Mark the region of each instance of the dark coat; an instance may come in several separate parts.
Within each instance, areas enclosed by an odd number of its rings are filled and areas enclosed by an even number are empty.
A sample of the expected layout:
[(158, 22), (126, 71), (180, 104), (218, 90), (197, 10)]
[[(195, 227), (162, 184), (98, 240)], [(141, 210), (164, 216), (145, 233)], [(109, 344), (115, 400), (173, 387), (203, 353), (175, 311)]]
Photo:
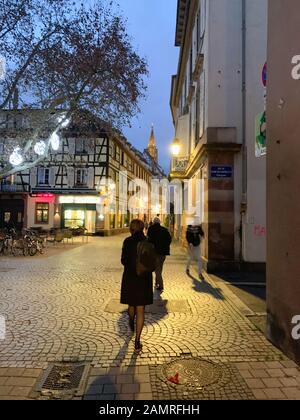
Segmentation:
[(186, 239), (189, 245), (190, 244), (191, 244), (196, 247), (197, 246), (199, 246), (201, 242), (201, 240), (204, 236), (204, 232), (203, 231), (202, 226), (188, 226), (186, 234)]
[(168, 230), (160, 225), (161, 224), (153, 224), (148, 230), (148, 239), (155, 247), (156, 253), (159, 255), (165, 256), (170, 255), (170, 247), (172, 240), (172, 238)]
[(121, 303), (130, 305), (131, 306), (142, 306), (151, 305), (153, 302), (153, 294), (152, 273), (147, 273), (142, 276), (138, 276), (136, 272), (137, 246), (139, 242), (146, 240), (146, 238), (143, 233), (138, 233), (124, 240), (121, 262), (124, 266), (124, 272), (122, 280), (121, 293)]

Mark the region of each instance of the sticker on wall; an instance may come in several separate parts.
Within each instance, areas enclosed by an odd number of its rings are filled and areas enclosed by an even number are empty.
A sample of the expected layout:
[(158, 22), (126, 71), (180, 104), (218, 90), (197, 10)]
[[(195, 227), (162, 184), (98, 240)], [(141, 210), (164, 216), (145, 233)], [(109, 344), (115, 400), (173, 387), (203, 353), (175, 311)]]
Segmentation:
[(266, 112), (265, 112), (258, 114), (256, 118), (256, 136), (255, 153), (256, 157), (260, 158), (261, 157), (266, 155), (266, 131), (267, 127), (266, 118)]

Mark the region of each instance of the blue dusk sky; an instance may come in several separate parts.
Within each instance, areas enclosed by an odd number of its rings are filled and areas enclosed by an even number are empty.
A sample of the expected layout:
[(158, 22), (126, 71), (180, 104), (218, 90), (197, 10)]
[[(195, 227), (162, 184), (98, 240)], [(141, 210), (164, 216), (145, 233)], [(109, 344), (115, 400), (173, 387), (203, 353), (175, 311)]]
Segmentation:
[(124, 128), (124, 133), (128, 140), (138, 149), (143, 150), (147, 145), (151, 130), (151, 126), (153, 122), (159, 153), (159, 162), (168, 173), (170, 165), (170, 156), (169, 147), (174, 135), (174, 129), (169, 104), (171, 81), (171, 75), (176, 74), (178, 61), (178, 50), (175, 46), (175, 28), (176, 22), (177, 0), (116, 0), (128, 22), (128, 31), (134, 45), (140, 55), (146, 58), (149, 68), (149, 76), (146, 81), (148, 88), (146, 98), (140, 103), (141, 113), (137, 118), (133, 119), (131, 128)]

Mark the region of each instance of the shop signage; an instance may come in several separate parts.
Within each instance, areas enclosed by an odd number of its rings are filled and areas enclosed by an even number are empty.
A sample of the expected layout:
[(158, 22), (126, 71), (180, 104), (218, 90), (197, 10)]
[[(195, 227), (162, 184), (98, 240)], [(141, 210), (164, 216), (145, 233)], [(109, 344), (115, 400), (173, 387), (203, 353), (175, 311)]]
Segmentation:
[(229, 165), (222, 166), (212, 165), (210, 169), (211, 178), (220, 179), (225, 179), (232, 178), (233, 176), (233, 166)]
[(101, 204), (101, 197), (93, 196), (62, 196), (60, 197), (59, 198), (59, 203), (62, 204)]
[(266, 155), (267, 146), (266, 143), (266, 132), (267, 128), (266, 121), (266, 112), (265, 112), (258, 114), (256, 118), (256, 137), (255, 154), (258, 158), (263, 156)]

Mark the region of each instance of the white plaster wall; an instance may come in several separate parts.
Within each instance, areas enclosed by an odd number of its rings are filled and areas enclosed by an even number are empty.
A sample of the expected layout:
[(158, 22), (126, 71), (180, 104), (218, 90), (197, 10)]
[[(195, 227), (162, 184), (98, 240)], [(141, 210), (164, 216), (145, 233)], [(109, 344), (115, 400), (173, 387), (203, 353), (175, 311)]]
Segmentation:
[(206, 63), (207, 115), (207, 127), (236, 127), (238, 132), (238, 139), (241, 140), (242, 118), (242, 93), (241, 89), (242, 83), (242, 33), (241, 29), (242, 15), (242, 4), (241, 0), (209, 0), (207, 11), (207, 38), (206, 52), (208, 60)]
[(247, 90), (247, 119), (246, 129), (247, 151), (247, 171), (248, 175), (247, 190), (247, 211), (245, 219), (244, 232), (244, 259), (248, 262), (266, 262), (266, 157), (258, 158), (255, 157), (255, 121), (256, 115), (264, 110), (264, 88), (262, 82), (262, 70), (266, 61), (267, 53), (267, 0), (247, 0), (246, 4), (247, 16), (246, 76)]
[[(46, 230), (53, 228), (54, 224), (54, 214), (55, 206), (54, 201), (55, 203), (55, 198), (53, 197), (28, 197), (27, 210), (27, 227), (29, 228), (36, 227), (40, 227)], [(48, 202), (49, 204), (49, 223), (47, 224), (39, 224), (35, 223), (35, 212), (36, 204), (37, 202), (44, 203)]]

